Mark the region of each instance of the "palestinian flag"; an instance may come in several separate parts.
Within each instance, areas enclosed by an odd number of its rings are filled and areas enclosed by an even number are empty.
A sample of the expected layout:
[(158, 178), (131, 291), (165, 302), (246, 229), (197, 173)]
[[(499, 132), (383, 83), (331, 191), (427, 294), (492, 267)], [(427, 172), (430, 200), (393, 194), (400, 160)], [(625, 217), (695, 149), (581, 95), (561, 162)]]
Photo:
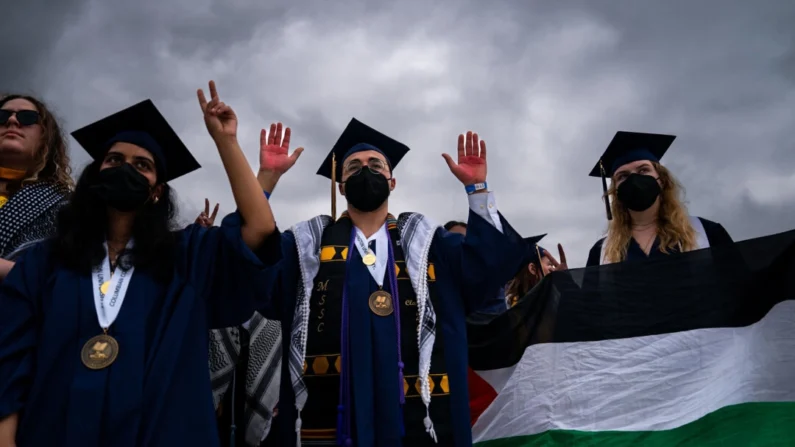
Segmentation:
[(795, 446), (795, 231), (725, 246), (670, 256), (662, 259), (553, 273), (510, 310), (500, 316), (475, 318), (469, 325), (470, 359), (475, 400), (479, 400), (482, 413), (473, 415), (473, 439), (477, 446)]

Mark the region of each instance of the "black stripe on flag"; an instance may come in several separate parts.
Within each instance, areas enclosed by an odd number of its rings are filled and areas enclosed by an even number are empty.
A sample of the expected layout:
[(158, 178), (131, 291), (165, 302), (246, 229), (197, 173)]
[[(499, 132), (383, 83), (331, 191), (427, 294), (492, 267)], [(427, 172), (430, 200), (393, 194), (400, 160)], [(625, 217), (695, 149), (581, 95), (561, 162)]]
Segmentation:
[(536, 343), (559, 342), (584, 342), (662, 334), (705, 328), (747, 326), (761, 320), (776, 303), (795, 298), (795, 230), (788, 232), (723, 246), (639, 262), (630, 262), (552, 273), (508, 311), (498, 316), (476, 314), (471, 317), (468, 326), (470, 366), (477, 371), (508, 367), (518, 363), (527, 347)]

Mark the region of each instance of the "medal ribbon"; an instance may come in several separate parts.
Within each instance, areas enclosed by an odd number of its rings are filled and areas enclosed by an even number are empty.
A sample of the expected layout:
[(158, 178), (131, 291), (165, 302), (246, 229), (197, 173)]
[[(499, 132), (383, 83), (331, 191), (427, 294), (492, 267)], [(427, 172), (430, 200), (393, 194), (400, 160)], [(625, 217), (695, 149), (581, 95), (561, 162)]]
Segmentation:
[[(94, 300), (96, 310), (99, 324), (103, 330), (107, 330), (113, 323), (117, 317), (123, 303), (132, 276), (134, 271), (134, 266), (127, 270), (120, 269), (117, 275), (111, 275), (110, 258), (107, 243), (103, 244), (106, 254), (105, 258), (100, 265), (94, 267), (92, 274), (92, 281)], [(107, 289), (111, 298), (105, 303), (106, 294), (101, 289), (106, 280), (105, 278), (110, 278), (110, 283)], [(134, 241), (130, 240), (125, 249), (131, 249)]]
[[(379, 265), (377, 261), (371, 265), (367, 266), (371, 273), (371, 275), (379, 286), (379, 287), (383, 287), (383, 280), (387, 266), (383, 264)], [(367, 253), (372, 253), (367, 244), (361, 231), (354, 227), (355, 236), (357, 241), (356, 247), (359, 251), (363, 260)], [(383, 228), (387, 235), (387, 240), (389, 240), (389, 235), (387, 225), (386, 223)]]

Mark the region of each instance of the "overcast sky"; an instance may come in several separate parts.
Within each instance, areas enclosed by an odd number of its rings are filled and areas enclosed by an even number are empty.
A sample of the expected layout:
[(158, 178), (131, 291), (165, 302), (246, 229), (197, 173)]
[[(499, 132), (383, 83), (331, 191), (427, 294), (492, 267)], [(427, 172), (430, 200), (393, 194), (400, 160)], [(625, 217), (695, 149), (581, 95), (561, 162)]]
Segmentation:
[[(412, 147), (395, 173), (399, 185), (390, 202), (391, 212), (420, 211), (441, 222), (467, 218), (467, 196), (442, 159), (441, 152), (455, 153), (457, 135), (471, 129), (479, 132), (489, 146), (489, 187), (496, 192), (499, 208), (517, 230), (527, 236), (547, 232), (546, 246), (563, 243), (572, 266), (583, 266), (588, 250), (606, 229), (600, 181), (586, 176), (617, 129), (678, 135), (664, 162), (686, 187), (689, 212), (721, 223), (739, 240), (795, 228), (795, 2), (789, 1), (497, 1), (376, 2), (372, 1), (152, 0), (26, 0), (4, 6), (0, 38), (5, 56), (0, 73), (0, 91), (20, 91), (42, 96), (56, 111), (69, 131), (144, 99), (151, 97), (190, 147), (204, 168), (173, 183), (179, 194), (183, 219), (190, 221), (198, 214), (204, 196), (222, 203), (222, 213), (235, 208), (216, 150), (204, 127), (194, 91), (215, 78), (223, 100), (234, 107), (240, 118), (239, 139), (256, 169), (259, 129), (279, 120), (293, 128), (293, 141), (307, 150), (278, 187), (271, 202), (281, 228), (329, 210), (329, 184), (314, 173), (342, 129), (353, 116)], [(72, 139), (72, 159), (78, 173), (89, 159)]]

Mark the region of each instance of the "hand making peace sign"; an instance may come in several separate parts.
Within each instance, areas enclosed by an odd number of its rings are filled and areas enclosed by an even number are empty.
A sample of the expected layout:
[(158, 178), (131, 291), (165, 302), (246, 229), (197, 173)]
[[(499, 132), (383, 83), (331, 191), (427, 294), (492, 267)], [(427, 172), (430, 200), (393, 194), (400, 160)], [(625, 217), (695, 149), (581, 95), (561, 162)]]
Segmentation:
[(457, 179), (466, 186), (485, 182), (487, 175), (486, 148), (486, 144), (484, 140), (479, 140), (478, 134), (468, 130), (467, 135), (460, 134), (458, 140), (458, 159), (457, 164), (453, 161), (451, 156), (445, 153), (443, 157), (447, 163), (450, 170)]
[(558, 248), (560, 259), (559, 263), (547, 250), (543, 249), (543, 255), (549, 258), (552, 265), (551, 271), (561, 271), (568, 270), (567, 262), (565, 253), (561, 244), (558, 244)]
[(209, 83), (210, 101), (206, 100), (204, 93), (202, 89), (198, 89), (197, 94), (200, 106), (204, 115), (205, 124), (212, 138), (217, 141), (222, 138), (236, 138), (237, 126), (237, 116), (231, 107), (220, 101), (215, 83), (211, 80)]
[(291, 135), (291, 129), (287, 127), (283, 129), (282, 123), (275, 123), (270, 125), (270, 132), (267, 134), (265, 129), (261, 129), (260, 140), (260, 171), (272, 172), (280, 175), (288, 171), (297, 161), (304, 149), (303, 147), (296, 148), (292, 154), (289, 154), (289, 147)]
[(219, 204), (216, 204), (211, 215), (210, 212), (210, 203), (208, 199), (205, 199), (205, 208), (196, 219), (195, 223), (200, 225), (205, 228), (209, 228), (214, 225), (214, 221), (216, 217), (219, 210)]

